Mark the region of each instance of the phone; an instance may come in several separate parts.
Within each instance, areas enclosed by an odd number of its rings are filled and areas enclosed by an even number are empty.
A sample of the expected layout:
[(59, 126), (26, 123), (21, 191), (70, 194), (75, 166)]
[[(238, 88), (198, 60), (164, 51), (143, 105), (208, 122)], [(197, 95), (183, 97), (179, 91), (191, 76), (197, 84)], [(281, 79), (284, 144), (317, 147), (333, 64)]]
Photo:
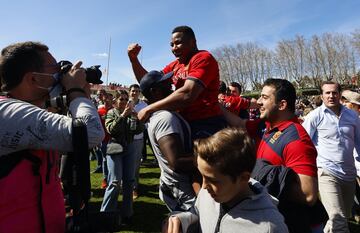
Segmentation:
[(128, 104), (129, 107), (134, 108), (134, 103), (132, 99), (129, 99), (127, 104)]

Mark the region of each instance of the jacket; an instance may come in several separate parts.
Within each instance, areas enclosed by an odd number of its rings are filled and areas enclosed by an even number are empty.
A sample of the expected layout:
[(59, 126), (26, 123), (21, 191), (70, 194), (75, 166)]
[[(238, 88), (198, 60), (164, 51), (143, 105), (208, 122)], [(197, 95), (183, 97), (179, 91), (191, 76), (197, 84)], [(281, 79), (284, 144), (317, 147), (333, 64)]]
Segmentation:
[[(220, 223), (219, 232), (226, 233), (244, 232), (259, 233), (287, 233), (288, 231), (282, 215), (280, 214), (267, 191), (260, 183), (252, 179), (249, 182), (250, 187), (255, 190), (255, 194), (237, 204), (226, 213), (223, 216)], [(214, 233), (220, 212), (220, 203), (217, 203), (211, 196), (206, 189), (201, 189), (198, 195), (194, 208), (189, 212), (183, 212), (174, 215), (180, 218), (182, 228), (182, 232), (188, 232), (188, 229), (193, 223), (200, 222), (200, 232), (207, 233)]]
[(112, 138), (109, 143), (115, 142), (119, 143), (125, 148), (126, 148), (128, 144), (132, 142), (135, 134), (138, 134), (144, 131), (144, 124), (142, 123), (138, 120), (136, 120), (136, 129), (131, 131), (130, 126), (130, 120), (131, 116), (123, 117), (122, 117), (120, 112), (118, 109), (114, 108), (110, 109), (106, 115), (105, 120), (105, 127), (108, 132)]
[(320, 200), (317, 201), (314, 206), (309, 206), (289, 201), (287, 197), (289, 194), (287, 190), (293, 183), (298, 182), (297, 180), (296, 173), (290, 168), (283, 166), (275, 166), (266, 161), (261, 159), (257, 159), (256, 163), (251, 176), (267, 188), (268, 192), (279, 200), (279, 211), (283, 214), (290, 233), (304, 233), (311, 232), (311, 226), (326, 222), (328, 218), (326, 211)]

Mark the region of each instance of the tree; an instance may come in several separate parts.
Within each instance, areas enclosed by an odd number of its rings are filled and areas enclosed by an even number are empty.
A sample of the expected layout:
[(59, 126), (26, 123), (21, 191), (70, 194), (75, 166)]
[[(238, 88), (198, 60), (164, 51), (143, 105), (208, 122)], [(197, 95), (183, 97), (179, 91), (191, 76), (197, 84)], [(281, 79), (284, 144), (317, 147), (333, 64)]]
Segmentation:
[(360, 28), (351, 34), (351, 36), (337, 33), (325, 33), (321, 35), (313, 35), (309, 40), (300, 35), (296, 35), (294, 39), (280, 40), (273, 51), (260, 46), (256, 43), (252, 42), (244, 43), (239, 43), (233, 46), (227, 45), (221, 47), (214, 50), (214, 54), (219, 63), (221, 78), (227, 83), (234, 81), (239, 82), (245, 90), (249, 87), (254, 90), (258, 90), (266, 79), (272, 77), (277, 77), (289, 80), (299, 87), (320, 87), (322, 80), (335, 80), (342, 84), (347, 84), (353, 80), (351, 79), (356, 73), (356, 68), (359, 64), (360, 48)]

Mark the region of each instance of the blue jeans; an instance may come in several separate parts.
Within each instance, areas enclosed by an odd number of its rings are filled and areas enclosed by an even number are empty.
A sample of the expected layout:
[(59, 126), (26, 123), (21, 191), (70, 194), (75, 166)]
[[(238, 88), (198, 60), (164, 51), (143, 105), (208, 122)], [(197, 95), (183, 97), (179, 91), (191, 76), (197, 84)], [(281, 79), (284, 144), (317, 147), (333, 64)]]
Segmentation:
[(103, 166), (103, 154), (100, 146), (97, 146), (95, 149), (95, 153), (97, 161), (97, 166), (98, 168)]
[(118, 155), (107, 155), (107, 164), (109, 172), (108, 177), (109, 184), (105, 192), (103, 200), (100, 211), (104, 212), (107, 211), (113, 211), (117, 210), (117, 206), (118, 198), (120, 191), (120, 187), (122, 186), (123, 195), (123, 199), (121, 209), (121, 215), (124, 217), (129, 217), (133, 215), (133, 202), (132, 193), (134, 185), (135, 179), (135, 163), (136, 157), (132, 155), (134, 155), (134, 144), (130, 143), (127, 148), (127, 150), (122, 153)]
[(107, 146), (107, 142), (102, 142), (101, 147), (102, 154), (103, 156), (102, 161), (103, 173), (103, 177), (108, 183), (108, 175), (109, 171), (108, 170), (106, 156)]
[(136, 156), (135, 165), (135, 183), (134, 188), (136, 189), (138, 188), (139, 180), (139, 174), (140, 166), (142, 155), (143, 145), (144, 147), (143, 139), (137, 139), (132, 142), (132, 145), (133, 143), (135, 148), (134, 153), (135, 158)]

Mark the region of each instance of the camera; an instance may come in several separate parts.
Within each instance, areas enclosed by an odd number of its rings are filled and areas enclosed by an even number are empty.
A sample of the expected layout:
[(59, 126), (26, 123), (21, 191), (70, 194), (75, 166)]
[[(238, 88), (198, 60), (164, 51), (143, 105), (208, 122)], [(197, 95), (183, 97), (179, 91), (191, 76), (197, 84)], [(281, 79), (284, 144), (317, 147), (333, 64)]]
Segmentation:
[[(86, 77), (86, 81), (89, 83), (96, 84), (101, 84), (104, 82), (100, 79), (102, 75), (102, 73), (100, 69), (99, 70), (100, 65), (96, 65), (85, 68)], [(60, 75), (67, 73), (73, 65), (70, 61), (63, 60), (59, 62), (58, 63), (61, 68)]]
[[(51, 107), (64, 109), (66, 106), (66, 96), (63, 95), (64, 90), (60, 82), (61, 78), (65, 74), (70, 70), (73, 65), (70, 61), (63, 60), (57, 63), (61, 67), (60, 71), (56, 76), (56, 81), (49, 94), (50, 98), (45, 104), (46, 108)], [(100, 69), (99, 70), (100, 65), (94, 65), (87, 68), (83, 68), (85, 69), (86, 76), (86, 80), (88, 83), (97, 84), (102, 84), (103, 82), (101, 79), (102, 73)]]

